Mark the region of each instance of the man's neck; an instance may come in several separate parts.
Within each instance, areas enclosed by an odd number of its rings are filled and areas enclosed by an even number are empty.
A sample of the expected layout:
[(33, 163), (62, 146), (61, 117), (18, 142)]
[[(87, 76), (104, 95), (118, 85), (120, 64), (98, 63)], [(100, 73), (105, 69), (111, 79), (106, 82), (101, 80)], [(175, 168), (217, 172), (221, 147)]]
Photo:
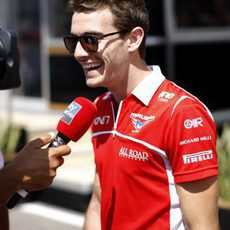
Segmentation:
[(124, 77), (124, 80), (120, 86), (109, 89), (112, 94), (117, 102), (118, 103), (122, 100), (124, 99), (132, 93), (132, 92), (137, 86), (140, 82), (144, 80), (145, 77), (149, 75), (151, 71), (144, 62), (142, 65), (137, 65), (139, 66), (134, 65), (130, 65), (130, 67), (129, 72), (127, 77)]

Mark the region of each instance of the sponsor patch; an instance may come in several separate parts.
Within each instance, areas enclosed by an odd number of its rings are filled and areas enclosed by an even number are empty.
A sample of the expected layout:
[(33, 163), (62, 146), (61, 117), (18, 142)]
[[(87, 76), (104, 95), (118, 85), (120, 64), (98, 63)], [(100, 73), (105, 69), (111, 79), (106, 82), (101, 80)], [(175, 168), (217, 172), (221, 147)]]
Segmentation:
[(201, 127), (203, 127), (203, 120), (200, 116), (199, 118), (192, 119), (188, 119), (184, 121), (184, 126), (186, 129), (197, 128), (200, 126)]
[(83, 107), (77, 103), (74, 100), (67, 108), (64, 112), (61, 118), (61, 120), (68, 124), (70, 124), (72, 120), (81, 109)]
[(203, 137), (199, 137), (183, 140), (179, 142), (180, 146), (189, 144), (198, 142), (203, 141), (208, 141), (212, 139), (212, 137), (210, 136), (201, 136)]
[(147, 161), (149, 160), (149, 156), (147, 152), (139, 151), (134, 149), (130, 149), (123, 147), (122, 147), (119, 152), (119, 156), (122, 157), (127, 158), (132, 160)]
[(213, 155), (212, 150), (206, 150), (208, 151), (204, 151), (196, 153), (189, 154), (183, 155), (183, 160), (184, 164), (191, 164), (198, 163), (204, 161), (213, 159)]
[(164, 91), (162, 92), (161, 92), (158, 98), (158, 101), (163, 102), (167, 102), (175, 96), (175, 94), (173, 93), (168, 92)]
[(104, 125), (109, 124), (110, 118), (110, 116), (108, 115), (107, 115), (100, 117), (96, 117), (94, 120), (94, 125)]

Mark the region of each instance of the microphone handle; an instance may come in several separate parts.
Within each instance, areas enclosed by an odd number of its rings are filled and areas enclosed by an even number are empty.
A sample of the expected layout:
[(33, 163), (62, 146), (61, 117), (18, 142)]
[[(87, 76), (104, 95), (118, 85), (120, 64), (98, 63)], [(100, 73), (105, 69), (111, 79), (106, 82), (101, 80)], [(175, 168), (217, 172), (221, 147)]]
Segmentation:
[(69, 143), (70, 139), (61, 133), (59, 131), (58, 133), (54, 140), (49, 144), (47, 148), (54, 147), (56, 147), (67, 144)]
[[(7, 207), (8, 209), (12, 209), (21, 199), (26, 197), (27, 196), (29, 192), (25, 190), (19, 190), (11, 197), (7, 203)], [(70, 140), (70, 139), (59, 132), (58, 133), (54, 140), (49, 144), (47, 148), (54, 147), (56, 147), (67, 144)]]
[(8, 209), (12, 209), (21, 199), (26, 197), (28, 195), (28, 191), (24, 190), (20, 190), (16, 192), (10, 199), (7, 203), (7, 207)]

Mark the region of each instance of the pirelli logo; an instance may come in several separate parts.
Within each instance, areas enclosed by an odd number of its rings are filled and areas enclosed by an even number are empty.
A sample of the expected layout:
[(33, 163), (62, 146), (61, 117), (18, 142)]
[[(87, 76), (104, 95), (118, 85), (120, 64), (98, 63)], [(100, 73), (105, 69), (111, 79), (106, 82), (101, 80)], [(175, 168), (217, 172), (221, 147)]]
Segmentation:
[(184, 165), (185, 164), (198, 163), (199, 162), (213, 159), (213, 155), (212, 150), (206, 150), (208, 151), (204, 151), (196, 153), (184, 155), (183, 156)]

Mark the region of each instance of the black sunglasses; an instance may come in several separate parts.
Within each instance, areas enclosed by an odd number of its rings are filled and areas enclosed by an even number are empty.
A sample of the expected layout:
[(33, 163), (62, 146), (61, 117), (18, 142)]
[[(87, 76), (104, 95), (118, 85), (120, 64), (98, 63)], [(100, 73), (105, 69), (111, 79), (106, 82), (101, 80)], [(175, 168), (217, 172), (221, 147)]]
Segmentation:
[(81, 45), (86, 52), (97, 52), (98, 48), (98, 40), (102, 39), (106, 37), (114, 35), (119, 33), (123, 33), (122, 31), (119, 31), (115, 32), (102, 35), (93, 35), (93, 34), (78, 36), (72, 35), (68, 35), (63, 38), (64, 43), (67, 50), (72, 54), (74, 54), (78, 41), (79, 41)]

